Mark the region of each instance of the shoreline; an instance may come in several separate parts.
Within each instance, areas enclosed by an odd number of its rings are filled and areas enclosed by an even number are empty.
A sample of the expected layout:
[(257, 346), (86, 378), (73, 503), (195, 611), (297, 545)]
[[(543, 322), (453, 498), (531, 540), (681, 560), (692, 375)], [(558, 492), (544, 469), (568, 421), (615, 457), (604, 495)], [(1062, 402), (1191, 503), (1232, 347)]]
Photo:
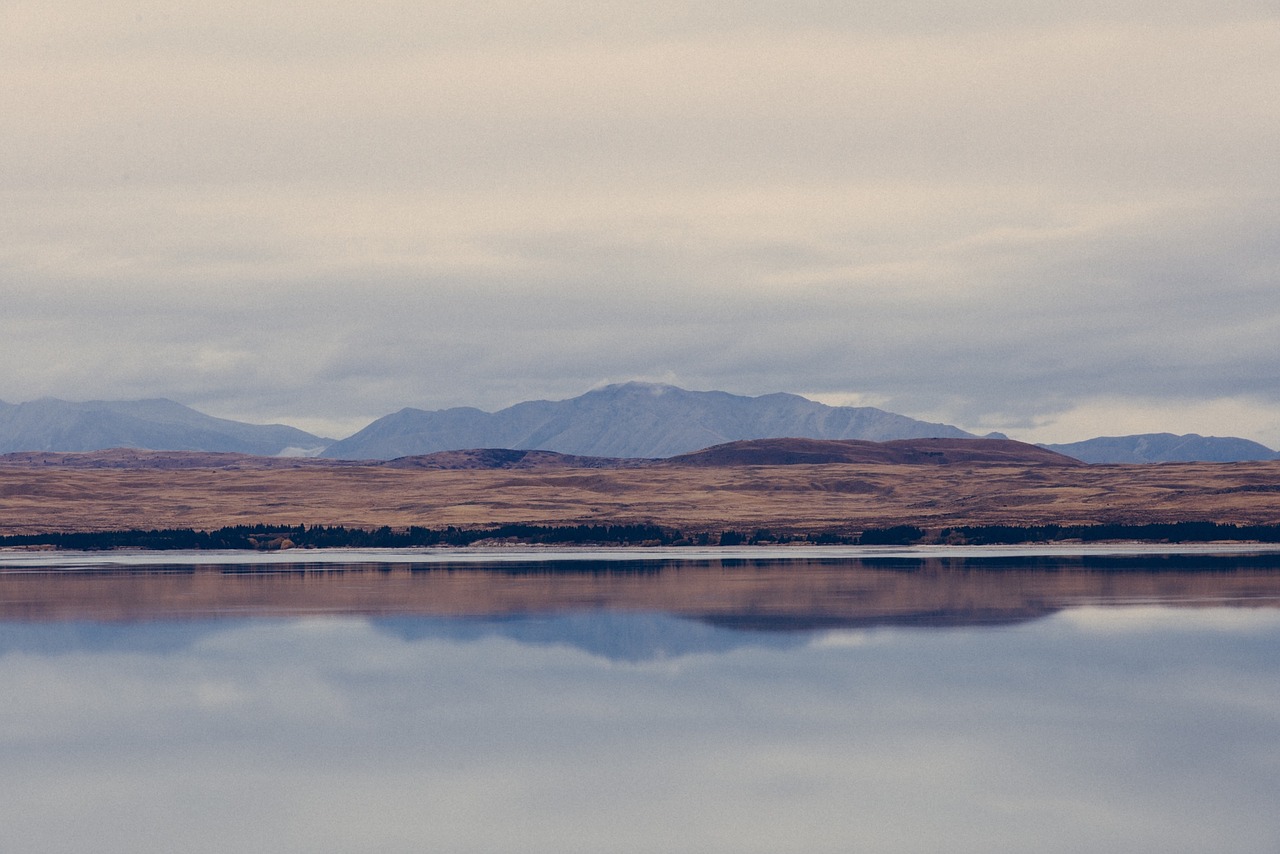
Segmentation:
[(526, 545), (404, 548), (247, 550), (164, 550), (130, 549), (87, 551), (0, 548), (0, 574), (44, 568), (257, 565), (266, 566), (368, 564), (478, 564), (585, 562), (668, 562), (677, 563), (829, 560), (866, 562), (941, 559), (1005, 559), (1059, 557), (1223, 556), (1280, 555), (1280, 544), (1229, 542), (1191, 543), (1155, 543), (1126, 541), (1111, 543), (1069, 543), (998, 545), (945, 545), (875, 546), (806, 544), (710, 547), (690, 546), (560, 546)]

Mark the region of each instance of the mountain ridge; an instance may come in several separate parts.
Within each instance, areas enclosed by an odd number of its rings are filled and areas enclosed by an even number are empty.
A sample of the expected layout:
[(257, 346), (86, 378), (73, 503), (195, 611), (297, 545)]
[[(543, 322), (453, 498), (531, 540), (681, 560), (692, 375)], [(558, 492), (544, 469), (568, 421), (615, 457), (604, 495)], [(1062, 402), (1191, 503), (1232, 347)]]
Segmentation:
[(257, 425), (210, 416), (163, 397), (130, 401), (95, 401), (73, 402), (48, 397), (17, 404), (0, 403), (0, 453), (40, 451), (81, 452), (121, 447), (163, 451), (222, 451), (270, 456), (296, 454), (302, 456), (316, 453), (332, 441), (283, 424)]
[(431, 411), (406, 408), (377, 420), (355, 434), (324, 449), (323, 457), (385, 459), (467, 448), (538, 449), (583, 456), (661, 458), (687, 453), (729, 441), (765, 438), (861, 439), (873, 441), (912, 438), (977, 438), (973, 434), (950, 425), (926, 422), (871, 407), (833, 407), (785, 392), (749, 397), (718, 391), (690, 391), (667, 385), (632, 382), (607, 386), (564, 401), (525, 401), (490, 414), (470, 407)]

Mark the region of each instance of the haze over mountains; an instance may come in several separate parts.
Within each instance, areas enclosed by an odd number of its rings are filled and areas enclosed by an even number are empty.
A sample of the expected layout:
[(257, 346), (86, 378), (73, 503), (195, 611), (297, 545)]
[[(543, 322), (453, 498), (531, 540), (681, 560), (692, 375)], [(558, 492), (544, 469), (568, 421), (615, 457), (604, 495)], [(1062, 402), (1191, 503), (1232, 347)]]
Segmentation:
[[(527, 401), (493, 413), (467, 407), (430, 411), (408, 408), (378, 419), (345, 440), (334, 441), (283, 425), (255, 425), (209, 416), (169, 400), (67, 402), (48, 398), (21, 404), (0, 403), (0, 452), (83, 452), (119, 447), (159, 450), (225, 452), (270, 456), (322, 456), (326, 458), (385, 460), (454, 450), (492, 448), (551, 451), (580, 457), (651, 458), (673, 457), (740, 440), (781, 438), (848, 439), (879, 442), (919, 438), (970, 439), (975, 435), (950, 425), (926, 422), (871, 407), (828, 406), (790, 393), (750, 397), (715, 391), (689, 391), (672, 386), (633, 382), (603, 387), (564, 401)], [(1277, 459), (1279, 454), (1255, 442), (1237, 438), (1143, 434), (1040, 446), (1089, 463), (1136, 463), (1178, 461), (1216, 462)]]

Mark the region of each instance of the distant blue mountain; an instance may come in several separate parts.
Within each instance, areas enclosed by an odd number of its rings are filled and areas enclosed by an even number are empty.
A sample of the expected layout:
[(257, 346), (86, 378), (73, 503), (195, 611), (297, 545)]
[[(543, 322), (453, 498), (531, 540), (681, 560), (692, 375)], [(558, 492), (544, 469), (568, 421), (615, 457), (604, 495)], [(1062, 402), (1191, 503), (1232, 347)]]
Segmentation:
[(331, 441), (286, 425), (256, 425), (210, 416), (167, 399), (72, 402), (46, 398), (19, 404), (0, 403), (0, 453), (29, 451), (86, 452), (120, 447), (167, 451), (229, 452), (269, 456), (282, 454), (315, 455)]
[(1073, 443), (1040, 445), (1045, 448), (1090, 463), (1130, 464), (1168, 462), (1224, 462), (1280, 459), (1280, 454), (1258, 443), (1246, 439), (1230, 437), (1207, 437), (1196, 434), (1176, 435), (1168, 432), (1111, 437), (1100, 437)]
[(539, 449), (586, 456), (645, 458), (670, 457), (730, 441), (769, 438), (856, 439), (876, 441), (918, 438), (976, 438), (972, 434), (951, 425), (925, 422), (872, 407), (829, 406), (795, 395), (782, 393), (751, 397), (716, 391), (690, 391), (667, 385), (632, 382), (601, 388), (566, 401), (526, 401), (492, 414), (471, 407), (431, 411), (407, 408), (377, 420), (354, 435), (328, 447), (321, 456), (342, 459), (384, 459), (471, 448)]

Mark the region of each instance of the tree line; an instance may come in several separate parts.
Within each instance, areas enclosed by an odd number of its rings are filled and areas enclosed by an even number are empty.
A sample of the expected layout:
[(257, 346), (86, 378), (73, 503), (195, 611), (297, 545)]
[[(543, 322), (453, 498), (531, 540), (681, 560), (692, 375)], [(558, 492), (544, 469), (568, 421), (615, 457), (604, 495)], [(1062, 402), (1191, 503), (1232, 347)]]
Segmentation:
[(939, 541), (977, 545), (1072, 541), (1093, 542), (1113, 540), (1134, 540), (1177, 543), (1191, 542), (1238, 541), (1273, 543), (1280, 542), (1280, 525), (1243, 525), (1205, 521), (1185, 521), (1172, 523), (1126, 524), (1111, 523), (1067, 526), (1052, 524), (1040, 526), (1015, 526), (997, 525), (944, 528), (939, 532)]
[(272, 550), (294, 548), (398, 548), (444, 546), (467, 546), (483, 540), (508, 540), (536, 544), (642, 544), (667, 545), (681, 538), (680, 532), (651, 525), (599, 525), (543, 526), (520, 524), (507, 524), (488, 529), (465, 529), (451, 526), (439, 529), (418, 526), (396, 529), (387, 526), (371, 529), (353, 527), (316, 525), (276, 526), (258, 524), (229, 526), (207, 531), (188, 528), (91, 532), (57, 532), (0, 536), (0, 546), (51, 546), (58, 549), (91, 550), (130, 548), (161, 550)]
[(859, 532), (834, 531), (791, 533), (759, 528), (753, 532), (730, 530), (685, 533), (677, 529), (645, 524), (541, 525), (514, 523), (485, 528), (380, 527), (236, 525), (207, 531), (188, 528), (0, 535), (0, 547), (49, 547), (68, 550), (100, 550), (126, 548), (153, 550), (273, 550), (295, 548), (394, 548), (468, 546), (487, 541), (550, 545), (649, 546), (741, 546), (804, 543), (822, 545), (911, 545), (929, 543), (984, 545), (1074, 541), (1085, 542), (1124, 540), (1173, 543), (1227, 541), (1280, 543), (1280, 525), (1244, 525), (1199, 521), (1172, 523), (1014, 526), (998, 525), (949, 527), (933, 531), (910, 525), (866, 528)]

